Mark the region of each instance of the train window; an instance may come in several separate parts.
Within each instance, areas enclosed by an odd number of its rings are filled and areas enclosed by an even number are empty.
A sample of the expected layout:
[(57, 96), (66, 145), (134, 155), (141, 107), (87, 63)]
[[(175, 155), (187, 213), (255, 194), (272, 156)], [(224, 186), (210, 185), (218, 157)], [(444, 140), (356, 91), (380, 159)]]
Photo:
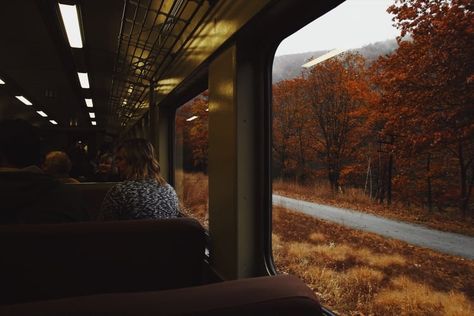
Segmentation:
[(182, 211), (187, 215), (198, 219), (204, 227), (208, 228), (208, 198), (209, 200), (207, 167), (208, 163), (208, 94), (206, 90), (177, 109), (175, 120), (175, 167), (175, 180), (176, 190), (182, 203)]
[(281, 42), (274, 59), (272, 91), (272, 176), (273, 180), (272, 237), (273, 258), (278, 272), (295, 274), (307, 282), (330, 309), (345, 315), (388, 315), (413, 314), (474, 315), (474, 197), (472, 191), (474, 176), (474, 115), (472, 109), (474, 50), (471, 37), (474, 18), (471, 1), (379, 0), (348, 0)]

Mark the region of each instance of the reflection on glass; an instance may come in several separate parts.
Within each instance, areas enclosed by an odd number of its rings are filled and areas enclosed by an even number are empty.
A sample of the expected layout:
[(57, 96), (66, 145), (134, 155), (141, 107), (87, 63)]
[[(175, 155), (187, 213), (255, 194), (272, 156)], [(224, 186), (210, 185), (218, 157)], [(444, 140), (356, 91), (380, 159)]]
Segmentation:
[(208, 227), (208, 177), (207, 173), (208, 159), (208, 93), (205, 91), (182, 106), (176, 111), (175, 146), (175, 184), (178, 195), (183, 204), (182, 209), (184, 213), (199, 220), (204, 227)]

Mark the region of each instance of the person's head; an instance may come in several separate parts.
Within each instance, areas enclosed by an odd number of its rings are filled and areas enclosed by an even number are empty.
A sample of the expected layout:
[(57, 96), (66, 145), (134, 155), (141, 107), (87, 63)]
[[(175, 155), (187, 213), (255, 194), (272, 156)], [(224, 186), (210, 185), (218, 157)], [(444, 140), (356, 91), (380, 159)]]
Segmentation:
[(132, 180), (155, 179), (162, 184), (166, 183), (160, 174), (160, 167), (158, 161), (156, 160), (153, 146), (150, 142), (144, 139), (130, 139), (121, 143), (117, 148), (115, 159), (116, 165), (121, 176), (122, 177), (128, 180)]
[(101, 173), (108, 173), (112, 172), (113, 162), (113, 157), (111, 154), (105, 153), (106, 154), (102, 154), (99, 159), (98, 170)]
[(45, 172), (54, 176), (61, 177), (68, 177), (72, 166), (71, 162), (68, 156), (65, 152), (59, 151), (52, 151), (46, 155), (44, 163), (43, 168)]
[(40, 138), (35, 127), (26, 121), (19, 119), (9, 119), (0, 121), (0, 165), (6, 167), (23, 168), (32, 165), (38, 165), (40, 161)]

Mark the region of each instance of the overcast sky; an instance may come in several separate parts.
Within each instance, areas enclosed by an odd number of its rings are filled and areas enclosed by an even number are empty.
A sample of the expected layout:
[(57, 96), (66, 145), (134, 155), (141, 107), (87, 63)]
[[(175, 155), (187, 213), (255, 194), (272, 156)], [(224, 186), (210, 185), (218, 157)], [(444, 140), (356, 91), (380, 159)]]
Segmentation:
[(276, 55), (282, 55), (299, 53), (311, 51), (326, 50), (341, 48), (345, 49), (352, 48), (357, 48), (375, 42), (393, 38), (399, 35), (399, 31), (391, 25), (394, 23), (390, 20), (394, 17), (385, 11), (390, 5), (394, 3), (394, 0), (346, 0), (345, 2), (323, 16), (306, 26), (283, 41), (278, 48)]

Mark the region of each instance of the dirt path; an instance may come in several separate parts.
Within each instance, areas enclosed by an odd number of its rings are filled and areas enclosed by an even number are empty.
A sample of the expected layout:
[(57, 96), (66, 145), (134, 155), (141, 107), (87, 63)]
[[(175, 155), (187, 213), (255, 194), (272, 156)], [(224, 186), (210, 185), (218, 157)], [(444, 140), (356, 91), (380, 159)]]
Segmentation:
[(273, 195), (273, 204), (279, 206), (299, 211), (306, 214), (322, 219), (340, 224), (357, 229), (371, 232), (388, 237), (404, 241), (416, 245), (442, 252), (470, 259), (474, 259), (474, 237), (434, 230), (420, 225), (405, 223), (347, 209), (338, 208), (330, 206), (298, 200), (278, 195)]

